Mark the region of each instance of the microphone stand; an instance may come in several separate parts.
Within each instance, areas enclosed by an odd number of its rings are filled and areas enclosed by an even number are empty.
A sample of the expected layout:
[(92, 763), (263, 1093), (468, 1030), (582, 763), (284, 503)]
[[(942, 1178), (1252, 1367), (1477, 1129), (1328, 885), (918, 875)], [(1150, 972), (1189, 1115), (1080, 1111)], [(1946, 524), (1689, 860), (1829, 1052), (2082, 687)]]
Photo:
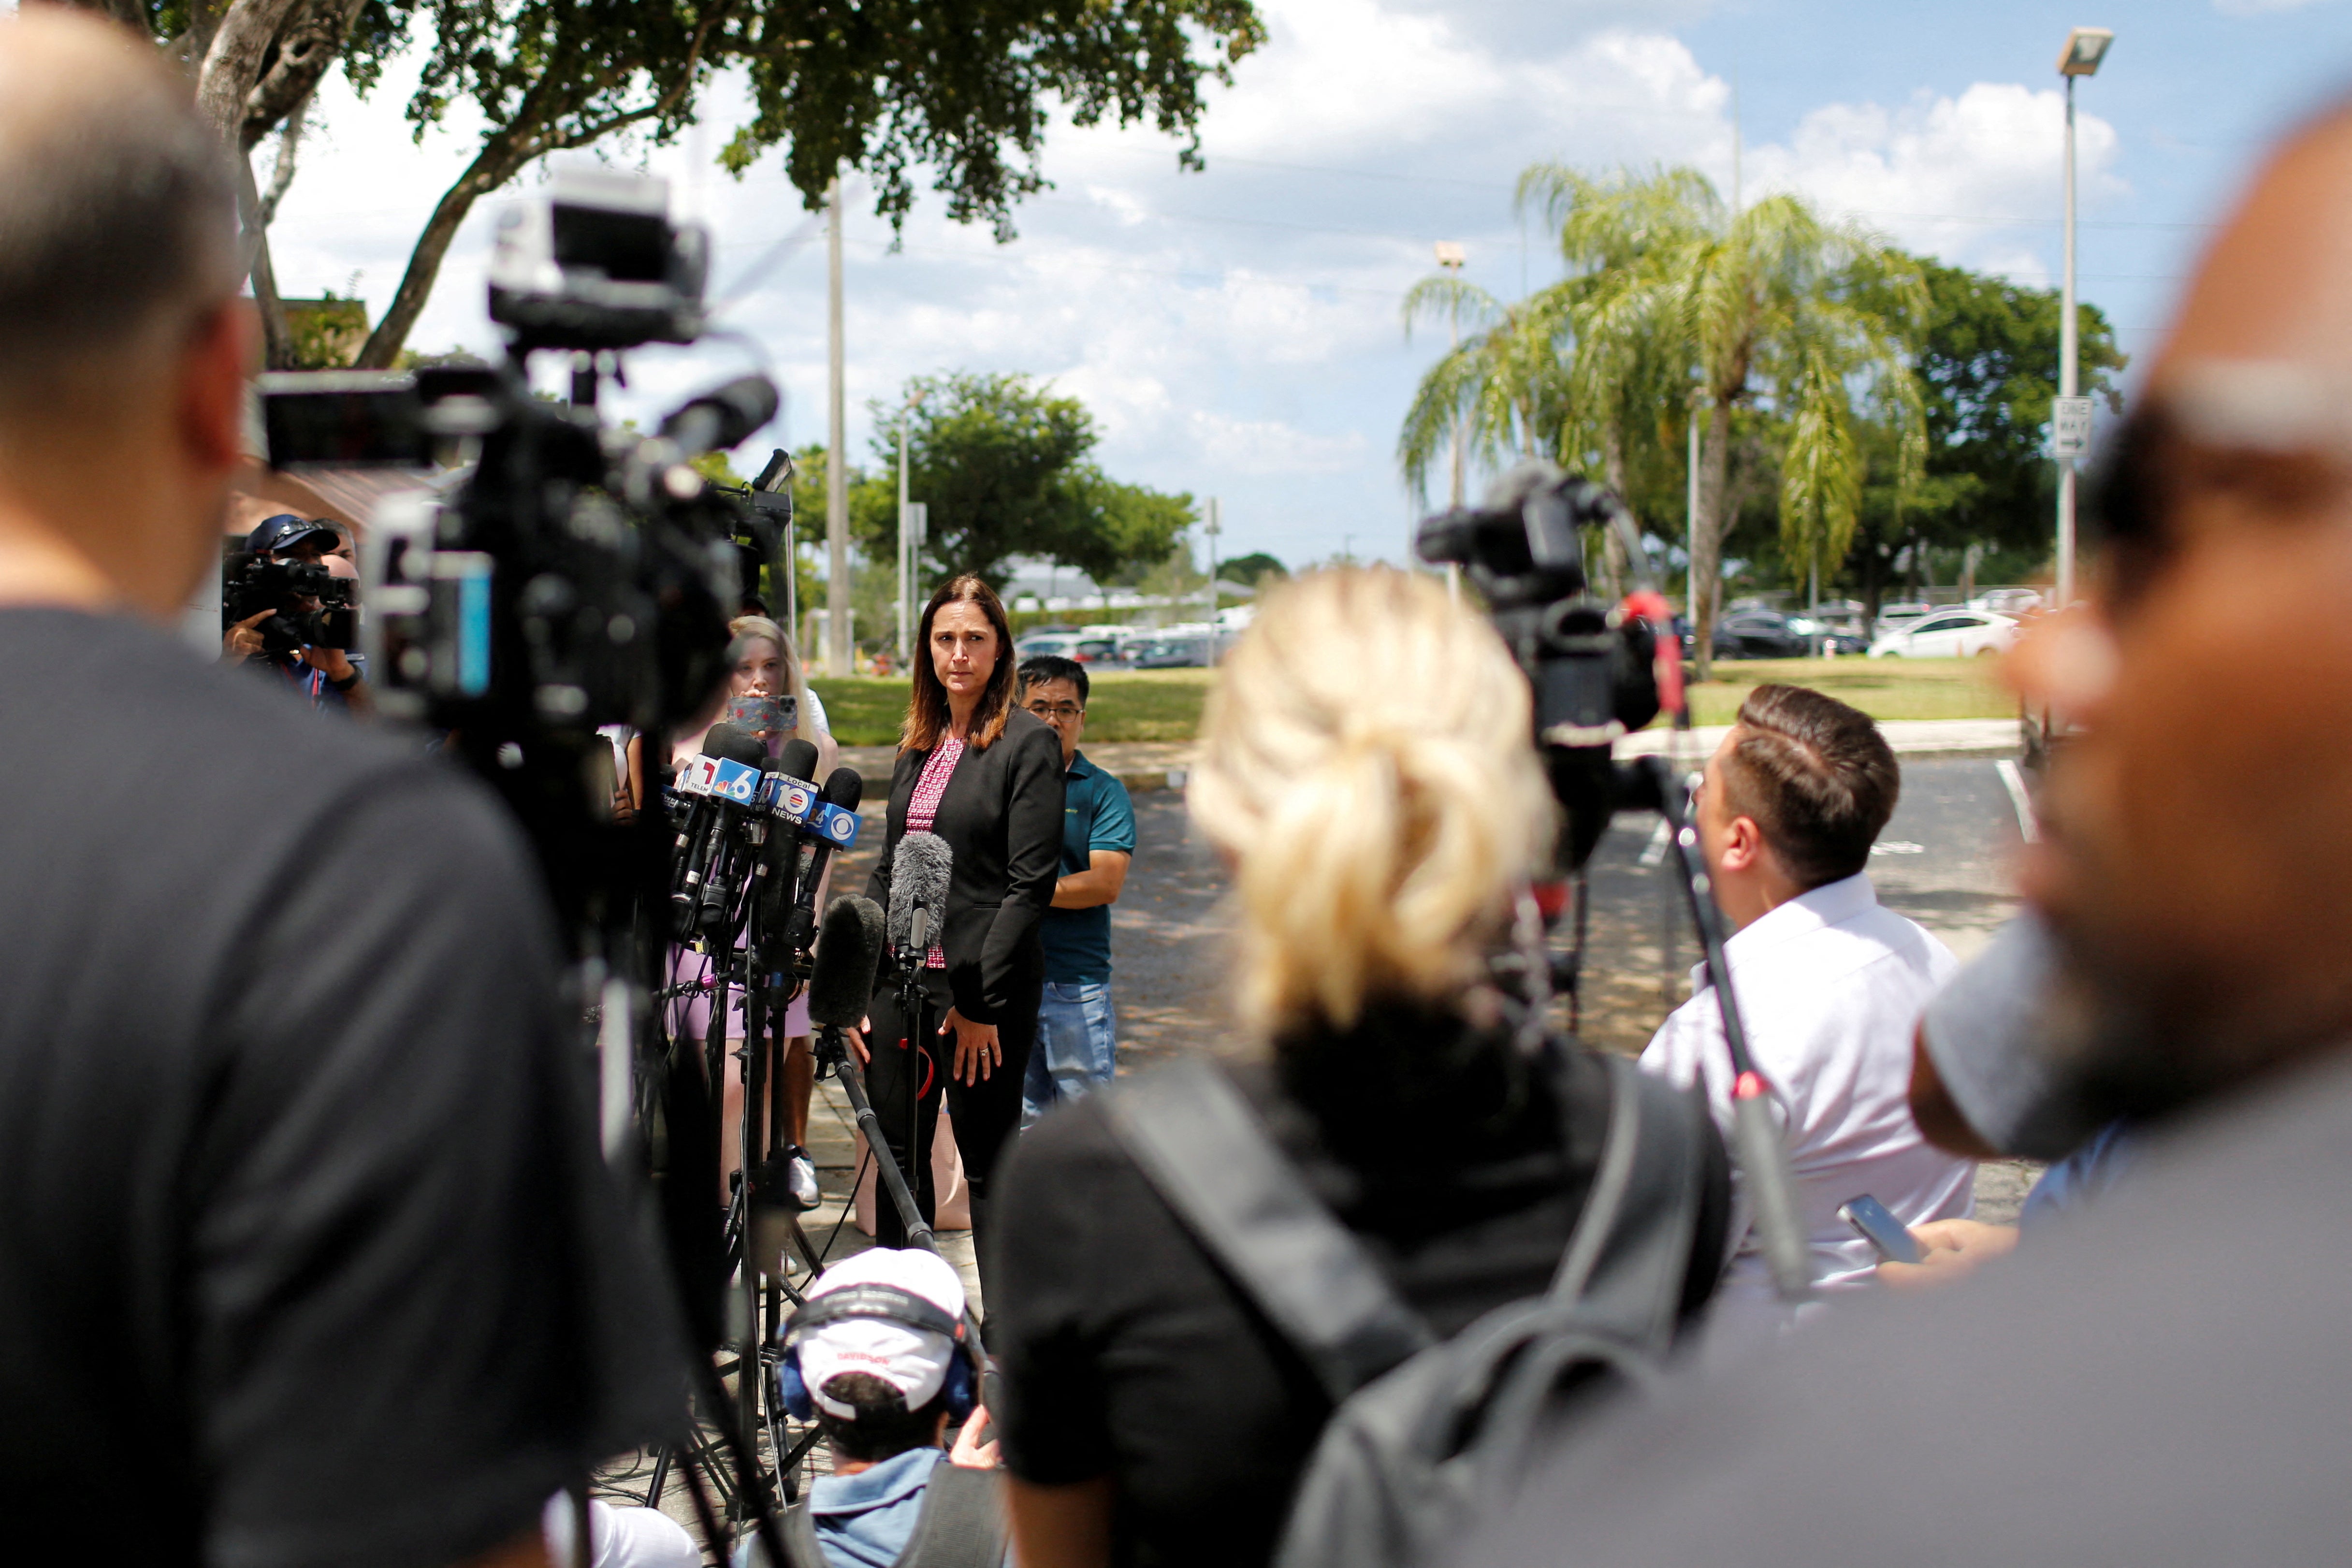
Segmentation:
[[(850, 1100), (856, 1122), (875, 1157), (878, 1184), (898, 1213), (908, 1243), (946, 1260), (932, 1227), (922, 1220), (916, 1197), (883, 1132), (881, 1121), (870, 1100), (863, 1076), (847, 1047), (845, 1032), (840, 1026), (827, 1025), (819, 1029), (815, 1045), (821, 1070), (832, 1070)], [(910, 988), (921, 992), (919, 976), (927, 947), (916, 947), (911, 966), (907, 963), (908, 949), (893, 954), (894, 965), (899, 969), (903, 1014), (910, 968), (915, 976)], [(985, 1367), (988, 1361), (979, 1320), (967, 1303), (963, 1323), (978, 1365)]]
[(1749, 1050), (1726, 956), (1723, 916), (1713, 900), (1711, 880), (1696, 827), (1689, 823), (1684, 796), (1667, 758), (1653, 755), (1633, 764), (1632, 795), (1646, 798), (1654, 790), (1654, 805), (1667, 822), (1675, 861), (1700, 943), (1707, 979), (1716, 994), (1732, 1073), (1733, 1152), (1756, 1209), (1756, 1233), (1780, 1299), (1795, 1304), (1810, 1298), (1813, 1285), (1806, 1235), (1798, 1213), (1788, 1149), (1774, 1113), (1772, 1095)]

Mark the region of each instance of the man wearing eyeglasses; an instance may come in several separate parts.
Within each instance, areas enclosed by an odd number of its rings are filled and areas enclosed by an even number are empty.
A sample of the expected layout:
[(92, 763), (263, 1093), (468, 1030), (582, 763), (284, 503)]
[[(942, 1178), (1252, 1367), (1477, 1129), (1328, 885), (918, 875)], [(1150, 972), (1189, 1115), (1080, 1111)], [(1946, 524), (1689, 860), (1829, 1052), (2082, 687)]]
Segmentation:
[(2133, 1121), (2130, 1172), (2095, 1202), (1934, 1298), (1881, 1300), (1823, 1322), (1769, 1362), (1580, 1433), (1523, 1486), (1516, 1518), (1466, 1562), (1486, 1568), (1566, 1564), (2295, 1563), (2341, 1560), (2352, 1533), (2352, 1359), (2343, 1352), (2352, 1258), (2336, 1241), (2352, 1192), (2352, 101), (2309, 124), (2273, 156), (2207, 253), (2126, 426), (2109, 445), (2095, 509), (2105, 547), (2090, 603), (2061, 612), (2010, 661), (2029, 700), (2080, 724), (2053, 764), (2022, 880), (2053, 942), (2053, 987), (2037, 1017), (2063, 1090), (2093, 1114)]
[(1059, 879), (1041, 928), (1046, 973), (1036, 1046), (1030, 1057), (1024, 1093), (1024, 1128), (1057, 1101), (1077, 1098), (1115, 1075), (1116, 1016), (1110, 991), (1110, 907), (1121, 892), (1137, 842), (1133, 805), (1123, 784), (1086, 759), (1079, 751), (1090, 680), (1083, 665), (1063, 657), (1039, 656), (1022, 663), (1018, 672), (1023, 707), (1055, 728), (1060, 739), (1066, 772), (1064, 834)]

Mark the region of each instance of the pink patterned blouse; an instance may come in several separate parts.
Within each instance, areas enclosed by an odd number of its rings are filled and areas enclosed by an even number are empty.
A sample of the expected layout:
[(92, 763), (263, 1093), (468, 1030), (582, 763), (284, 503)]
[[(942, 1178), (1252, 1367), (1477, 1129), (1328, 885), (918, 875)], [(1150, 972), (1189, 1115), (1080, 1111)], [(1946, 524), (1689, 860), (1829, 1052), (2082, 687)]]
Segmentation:
[[(944, 736), (929, 757), (909, 798), (904, 830), (932, 832), (942, 796), (966, 747), (962, 738)], [(926, 968), (945, 969), (943, 947), (934, 941), (927, 956)]]

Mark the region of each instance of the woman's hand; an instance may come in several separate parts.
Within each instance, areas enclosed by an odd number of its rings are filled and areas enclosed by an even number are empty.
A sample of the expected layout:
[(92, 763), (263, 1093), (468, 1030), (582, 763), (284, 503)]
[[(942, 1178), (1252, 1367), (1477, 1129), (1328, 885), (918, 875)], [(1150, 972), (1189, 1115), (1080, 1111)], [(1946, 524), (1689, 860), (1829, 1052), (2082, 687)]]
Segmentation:
[(853, 1029), (844, 1030), (844, 1037), (848, 1048), (855, 1057), (862, 1068), (869, 1063), (870, 1058), (866, 1043), (866, 1037), (871, 1031), (870, 1016), (861, 1019), (859, 1026)]
[(978, 1023), (964, 1017), (951, 1006), (939, 1032), (943, 1036), (953, 1030), (956, 1040), (951, 1075), (969, 1086), (991, 1077), (995, 1067), (1002, 1064), (1003, 1053), (997, 1026)]

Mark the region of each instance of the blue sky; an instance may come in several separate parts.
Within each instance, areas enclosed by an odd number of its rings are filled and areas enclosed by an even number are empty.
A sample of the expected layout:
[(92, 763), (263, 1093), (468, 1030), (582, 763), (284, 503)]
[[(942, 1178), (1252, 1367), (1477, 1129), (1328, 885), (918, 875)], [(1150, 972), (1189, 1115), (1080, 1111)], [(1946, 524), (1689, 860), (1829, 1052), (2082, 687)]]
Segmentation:
[[(1172, 144), (1152, 134), (1056, 128), (1045, 160), (1056, 188), (1021, 209), (1013, 244), (945, 222), (935, 198), (920, 205), (894, 253), (886, 224), (855, 206), (846, 231), (851, 444), (864, 460), (867, 398), (892, 395), (908, 375), (950, 369), (1033, 372), (1085, 398), (1105, 432), (1098, 457), (1116, 477), (1222, 500), (1224, 555), (1264, 549), (1295, 564), (1339, 553), (1400, 558), (1415, 512), (1391, 456), (1401, 414), (1443, 337), (1404, 337), (1397, 305), (1443, 238), (1464, 243), (1473, 280), (1507, 298), (1557, 276), (1543, 236), (1511, 214), (1511, 184), (1530, 161), (1555, 158), (1588, 168), (1688, 162), (1730, 187), (1736, 102), (1743, 193), (1793, 189), (1915, 249), (2045, 285), (2060, 268), (2059, 47), (2071, 24), (2111, 26), (2118, 37), (2102, 73), (2081, 87), (2083, 297), (2105, 308), (2132, 353), (2149, 348), (2196, 254), (2267, 140), (2336, 91), (2352, 89), (2352, 0), (2175, 0), (2169, 4), (1800, 4), (1793, 0), (1518, 4), (1497, 0), (1274, 0), (1262, 5), (1274, 37), (1210, 102), (1203, 174), (1178, 173)], [(294, 294), (353, 284), (378, 311), (396, 284), (412, 236), (467, 153), (458, 134), (408, 142), (397, 67), (372, 101), (355, 102), (336, 79), (272, 238), (282, 288)], [(773, 160), (738, 183), (710, 166), (740, 106), (723, 90), (680, 144), (642, 154), (717, 231), (719, 295), (806, 220)], [(812, 241), (752, 279), (726, 321), (750, 336), (787, 390), (786, 432), (794, 445), (823, 437), (824, 374), (823, 246)], [(414, 346), (490, 346), (479, 273), (496, 201), (478, 205), (446, 267)], [(714, 344), (639, 355), (625, 408), (647, 412), (746, 363), (753, 350)]]

